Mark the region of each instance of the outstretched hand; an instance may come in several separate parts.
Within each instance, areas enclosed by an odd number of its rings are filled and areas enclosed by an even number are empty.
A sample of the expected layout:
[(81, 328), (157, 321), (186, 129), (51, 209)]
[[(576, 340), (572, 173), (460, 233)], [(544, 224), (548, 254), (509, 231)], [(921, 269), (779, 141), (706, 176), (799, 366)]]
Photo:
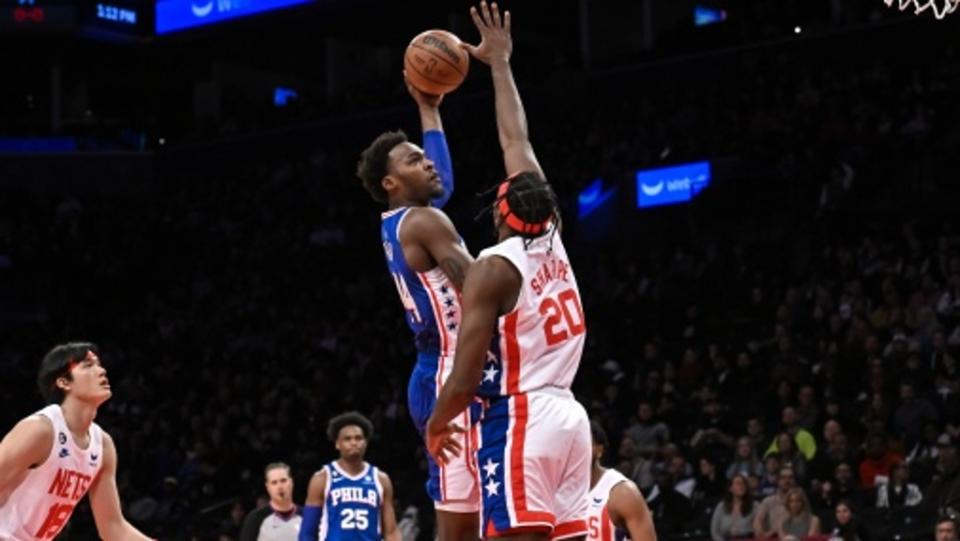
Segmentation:
[(465, 43), (460, 44), (474, 57), (481, 62), (489, 65), (493, 62), (498, 61), (508, 62), (512, 51), (511, 24), (511, 16), (509, 11), (505, 11), (502, 16), (497, 3), (495, 2), (488, 6), (487, 1), (481, 0), (479, 9), (471, 6), (470, 15), (481, 36), (481, 41), (478, 47)]
[(443, 95), (427, 94), (414, 87), (408, 78), (406, 70), (404, 70), (403, 75), (404, 81), (408, 92), (418, 105), (420, 108), (426, 108), (437, 109), (443, 100)]

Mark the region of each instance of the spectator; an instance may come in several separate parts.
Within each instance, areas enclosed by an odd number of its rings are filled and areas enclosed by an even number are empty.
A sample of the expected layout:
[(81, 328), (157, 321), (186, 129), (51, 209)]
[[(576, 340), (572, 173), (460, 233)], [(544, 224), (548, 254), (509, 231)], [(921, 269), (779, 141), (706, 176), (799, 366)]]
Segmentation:
[(854, 514), (850, 501), (842, 500), (835, 505), (833, 527), (830, 534), (831, 539), (839, 539), (843, 541), (872, 541), (872, 538), (867, 530), (857, 518)]
[(804, 482), (807, 478), (807, 461), (804, 455), (797, 450), (794, 438), (788, 432), (781, 432), (775, 439), (772, 448), (776, 448), (775, 452), (779, 452), (781, 464), (790, 466), (793, 470), (799, 482)]
[(902, 461), (902, 456), (888, 449), (887, 439), (883, 434), (874, 433), (868, 436), (866, 446), (866, 455), (859, 467), (860, 486), (864, 489), (874, 489), (877, 476), (886, 476), (893, 466)]
[(777, 492), (763, 499), (758, 508), (753, 521), (753, 530), (755, 535), (762, 539), (776, 536), (779, 526), (788, 515), (787, 502), (787, 495), (795, 486), (796, 480), (794, 472), (789, 466), (782, 466), (779, 472)]
[[(782, 418), (783, 431), (791, 436), (795, 443), (796, 447), (803, 456), (806, 461), (812, 460), (816, 454), (817, 450), (816, 442), (812, 434), (798, 425), (798, 418), (796, 409), (791, 406), (783, 407)], [(765, 454), (773, 452), (781, 452), (779, 447), (780, 443), (779, 439), (775, 439), (767, 450)]]
[(832, 510), (839, 501), (847, 501), (856, 503), (860, 503), (860, 491), (856, 482), (853, 476), (853, 470), (850, 464), (841, 462), (836, 466), (832, 479), (824, 482), (820, 484), (819, 493), (815, 495), (815, 507), (819, 510)]
[(724, 498), (715, 508), (712, 516), (710, 533), (712, 541), (724, 541), (729, 539), (749, 537), (753, 535), (753, 520), (755, 512), (755, 507), (746, 476), (735, 474), (730, 480), (728, 489)]
[(655, 485), (646, 497), (649, 508), (653, 517), (658, 537), (667, 538), (673, 534), (682, 530), (683, 525), (691, 516), (692, 506), (689, 498), (675, 489), (675, 480), (665, 468), (655, 468)]
[(637, 406), (636, 416), (631, 424), (625, 431), (625, 436), (633, 441), (639, 453), (649, 453), (655, 451), (662, 445), (670, 440), (670, 432), (665, 424), (654, 419), (653, 407), (649, 402), (641, 401)]
[(920, 440), (924, 426), (928, 422), (936, 422), (940, 419), (937, 410), (930, 402), (923, 398), (916, 398), (913, 384), (909, 382), (903, 382), (900, 386), (901, 403), (894, 413), (892, 423), (895, 435), (905, 442), (906, 447), (911, 447)]
[(938, 520), (936, 525), (935, 536), (936, 541), (958, 541), (958, 538), (956, 522), (950, 518), (946, 517)]
[(759, 460), (749, 437), (744, 436), (738, 439), (733, 461), (731, 462), (726, 471), (726, 476), (728, 480), (732, 480), (734, 476), (739, 475), (746, 477), (752, 476), (759, 478), (764, 474), (764, 464)]
[(787, 513), (777, 527), (778, 539), (785, 541), (798, 541), (806, 537), (820, 535), (820, 519), (811, 512), (810, 506), (805, 494), (801, 488), (792, 488), (787, 495)]
[(876, 508), (894, 508), (913, 507), (919, 505), (922, 500), (922, 495), (917, 485), (909, 482), (909, 468), (905, 463), (901, 462), (892, 466), (888, 478), (877, 477), (877, 487)]
[(762, 476), (758, 481), (758, 488), (757, 493), (759, 498), (763, 499), (776, 493), (779, 485), (779, 474), (781, 467), (780, 457), (778, 453), (767, 455), (764, 460), (764, 471)]

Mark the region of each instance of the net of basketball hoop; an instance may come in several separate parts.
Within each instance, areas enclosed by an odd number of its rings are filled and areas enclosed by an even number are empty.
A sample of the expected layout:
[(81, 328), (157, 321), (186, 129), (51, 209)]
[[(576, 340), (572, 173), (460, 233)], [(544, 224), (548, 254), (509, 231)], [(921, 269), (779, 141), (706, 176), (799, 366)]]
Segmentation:
[(884, 0), (887, 6), (892, 6), (896, 3), (899, 10), (904, 11), (912, 8), (915, 14), (919, 14), (927, 10), (932, 10), (937, 19), (942, 19), (957, 10), (960, 5), (960, 0)]

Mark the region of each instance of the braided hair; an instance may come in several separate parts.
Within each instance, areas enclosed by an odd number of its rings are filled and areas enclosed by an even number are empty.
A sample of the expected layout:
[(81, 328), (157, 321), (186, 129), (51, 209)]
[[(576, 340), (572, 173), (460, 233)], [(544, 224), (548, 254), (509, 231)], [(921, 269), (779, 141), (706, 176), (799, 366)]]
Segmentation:
[(524, 240), (524, 247), (528, 248), (533, 241), (547, 233), (551, 234), (551, 250), (553, 237), (561, 226), (561, 219), (559, 201), (553, 189), (538, 172), (524, 171), (512, 175), (495, 187), (497, 192), (492, 211), (497, 213), (498, 223), (506, 223), (509, 229)]

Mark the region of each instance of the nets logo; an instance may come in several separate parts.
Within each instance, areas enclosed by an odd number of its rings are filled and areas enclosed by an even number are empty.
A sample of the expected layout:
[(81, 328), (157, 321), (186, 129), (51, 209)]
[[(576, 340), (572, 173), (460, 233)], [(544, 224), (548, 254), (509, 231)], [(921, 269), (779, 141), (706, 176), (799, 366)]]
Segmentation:
[(641, 170), (636, 173), (637, 195), (637, 208), (647, 208), (657, 206), (685, 203), (690, 201), (709, 185), (711, 177), (711, 168), (709, 162), (698, 162), (676, 166), (649, 170)]

